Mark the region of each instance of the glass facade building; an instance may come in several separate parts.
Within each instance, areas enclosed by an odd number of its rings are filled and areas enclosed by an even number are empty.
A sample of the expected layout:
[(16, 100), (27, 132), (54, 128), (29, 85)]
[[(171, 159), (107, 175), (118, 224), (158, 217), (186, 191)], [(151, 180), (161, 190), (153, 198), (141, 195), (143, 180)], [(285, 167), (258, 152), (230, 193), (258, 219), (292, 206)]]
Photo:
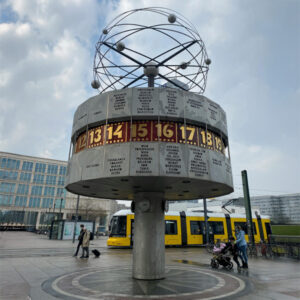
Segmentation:
[[(12, 226), (35, 227), (38, 225), (48, 225), (55, 215), (57, 218), (62, 217), (66, 202), (66, 191), (63, 187), (67, 168), (67, 162), (19, 155), (8, 153), (0, 152), (0, 225)], [(45, 215), (41, 220), (41, 214)], [(45, 220), (44, 224), (39, 222)]]
[[(23, 226), (32, 226), (36, 228), (47, 225), (55, 218), (72, 218), (75, 214), (77, 196), (66, 191), (64, 187), (67, 170), (67, 162), (65, 161), (41, 158), (21, 155), (3, 152), (0, 152), (0, 226), (18, 225)], [(81, 197), (81, 210), (87, 212), (87, 207), (94, 207), (101, 215), (99, 219), (99, 225), (112, 212), (117, 205), (116, 201), (104, 200), (100, 201), (94, 198)], [(82, 218), (86, 219), (90, 216), (87, 214)]]
[[(58, 174), (66, 174), (67, 163), (62, 161), (57, 161), (56, 164), (40, 162), (35, 158), (26, 157), (15, 159), (5, 156), (5, 153), (0, 153), (0, 205), (16, 207), (40, 207), (44, 199), (48, 199), (49, 196), (53, 197), (56, 201), (59, 197), (59, 200), (64, 199), (58, 203), (63, 209), (65, 206), (66, 191), (62, 187), (61, 181), (64, 185), (64, 180), (57, 181)], [(52, 201), (47, 208), (53, 208), (53, 198)], [(55, 192), (59, 190), (59, 194)], [(21, 194), (23, 198), (19, 198)]]

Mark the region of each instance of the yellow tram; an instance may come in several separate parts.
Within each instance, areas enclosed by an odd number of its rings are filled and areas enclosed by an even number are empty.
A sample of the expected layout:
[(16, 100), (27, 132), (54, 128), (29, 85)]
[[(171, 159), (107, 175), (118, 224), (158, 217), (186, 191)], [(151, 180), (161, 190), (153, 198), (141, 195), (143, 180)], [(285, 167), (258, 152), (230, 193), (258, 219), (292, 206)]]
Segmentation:
[[(169, 212), (165, 213), (165, 246), (199, 246), (206, 243), (205, 238), (204, 213), (194, 212)], [(208, 213), (208, 220), (209, 242), (215, 243), (217, 239), (227, 241), (231, 235), (235, 237), (235, 226), (240, 225), (245, 231), (245, 237), (248, 242), (248, 238), (246, 222), (246, 216), (242, 214)], [(129, 210), (121, 210), (114, 214), (110, 223), (110, 234), (107, 243), (108, 246), (123, 247), (131, 247), (133, 243), (134, 225), (134, 214)], [(253, 217), (254, 233), (255, 242), (266, 241), (271, 232), (270, 219), (268, 216), (258, 216)]]

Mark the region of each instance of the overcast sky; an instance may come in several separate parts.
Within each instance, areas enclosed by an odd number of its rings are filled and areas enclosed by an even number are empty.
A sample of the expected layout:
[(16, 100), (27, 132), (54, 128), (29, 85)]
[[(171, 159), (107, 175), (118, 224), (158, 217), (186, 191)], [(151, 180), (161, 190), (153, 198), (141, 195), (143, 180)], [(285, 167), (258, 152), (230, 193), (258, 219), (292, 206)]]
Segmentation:
[(0, 0), (0, 151), (65, 160), (67, 161), (73, 114), (77, 106), (96, 92), (89, 86), (93, 76), (92, 70), (95, 45), (104, 27), (113, 17), (129, 9), (153, 6), (163, 6), (178, 11), (194, 24), (206, 45), (208, 55), (212, 59), (205, 96), (220, 104), (227, 114), (230, 147), (235, 191), (230, 197), (242, 196), (241, 170), (247, 169), (251, 196), (262, 195), (274, 195), (300, 192), (300, 23), (300, 1), (296, 0), (214, 0), (188, 0), (143, 1), (49, 0)]

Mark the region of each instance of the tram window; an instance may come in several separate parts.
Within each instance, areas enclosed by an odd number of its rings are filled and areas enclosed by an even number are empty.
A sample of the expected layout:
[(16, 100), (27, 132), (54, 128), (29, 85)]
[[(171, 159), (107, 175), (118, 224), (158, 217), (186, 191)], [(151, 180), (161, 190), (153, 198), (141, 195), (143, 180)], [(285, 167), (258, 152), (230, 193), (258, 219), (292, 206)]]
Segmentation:
[(126, 216), (123, 216), (117, 217), (116, 216), (112, 218), (111, 227), (111, 236), (126, 236)]
[(266, 228), (267, 236), (271, 234), (272, 234), (270, 223), (266, 222), (265, 224)]
[(219, 221), (209, 221), (208, 223), (210, 228), (210, 232), (212, 230), (213, 233), (216, 234), (224, 234), (224, 227), (223, 222)]
[(166, 220), (165, 223), (165, 234), (172, 235), (176, 235), (177, 233), (177, 221), (170, 220)]
[[(248, 227), (246, 222), (237, 222), (233, 223), (235, 224), (235, 229), (236, 231), (236, 227), (239, 226), (240, 226), (245, 233), (246, 234), (248, 234)], [(256, 224), (253, 222), (252, 222), (255, 236), (257, 233)]]
[(201, 225), (200, 221), (190, 221), (191, 234), (194, 235), (200, 235), (201, 233)]

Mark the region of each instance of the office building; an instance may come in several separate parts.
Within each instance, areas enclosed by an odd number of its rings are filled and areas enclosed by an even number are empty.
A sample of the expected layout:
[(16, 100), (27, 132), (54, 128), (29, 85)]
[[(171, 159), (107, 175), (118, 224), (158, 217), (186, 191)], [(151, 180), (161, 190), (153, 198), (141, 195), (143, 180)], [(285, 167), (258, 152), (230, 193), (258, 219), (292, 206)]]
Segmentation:
[[(262, 215), (267, 215), (271, 218), (271, 223), (276, 224), (300, 224), (300, 193), (293, 194), (279, 195), (275, 196), (271, 195), (258, 196), (250, 197), (251, 205), (252, 209), (258, 208)], [(244, 207), (244, 198), (240, 197), (227, 201), (238, 207)]]
[[(0, 152), (0, 226), (4, 229), (8, 228), (23, 229), (38, 229), (48, 227), (53, 219), (74, 219), (76, 212), (77, 196), (66, 191), (64, 187), (67, 170), (67, 162), (58, 160), (27, 156), (4, 152)], [(120, 208), (116, 201), (110, 200), (91, 198), (80, 196), (78, 215), (80, 220), (91, 220), (96, 222), (96, 226), (103, 226), (107, 229), (110, 216)]]
[(251, 197), (251, 204), (259, 207), (262, 214), (269, 215), (272, 223), (277, 224), (300, 224), (300, 193), (295, 194), (291, 194), (274, 196), (267, 196)]

